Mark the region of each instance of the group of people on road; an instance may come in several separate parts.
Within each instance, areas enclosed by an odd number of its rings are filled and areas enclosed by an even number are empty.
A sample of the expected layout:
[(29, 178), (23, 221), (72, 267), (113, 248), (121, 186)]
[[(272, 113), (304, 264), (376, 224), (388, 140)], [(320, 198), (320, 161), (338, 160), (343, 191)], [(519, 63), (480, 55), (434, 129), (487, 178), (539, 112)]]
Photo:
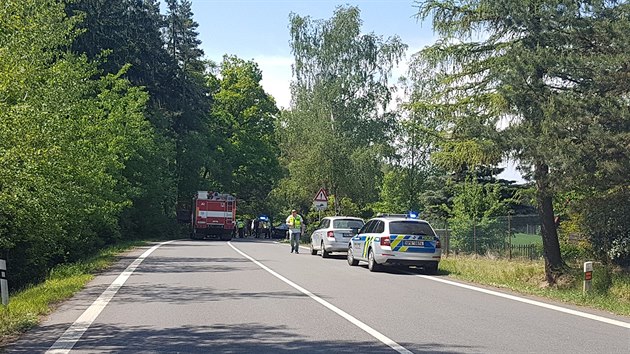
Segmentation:
[[(252, 220), (237, 220), (236, 224), (238, 237), (241, 238), (250, 237), (259, 238), (261, 234), (265, 238), (272, 238), (272, 227), (270, 221), (262, 221), (257, 218)], [(300, 236), (304, 233), (305, 225), (303, 218), (297, 212), (294, 208), (286, 220), (286, 224), (288, 227), (288, 236), (291, 247), (291, 253), (299, 254), (299, 250)]]
[(262, 221), (257, 218), (252, 220), (237, 220), (236, 224), (238, 236), (240, 238), (251, 237), (256, 238), (260, 238), (261, 236), (266, 239), (271, 237), (271, 226), (269, 221)]

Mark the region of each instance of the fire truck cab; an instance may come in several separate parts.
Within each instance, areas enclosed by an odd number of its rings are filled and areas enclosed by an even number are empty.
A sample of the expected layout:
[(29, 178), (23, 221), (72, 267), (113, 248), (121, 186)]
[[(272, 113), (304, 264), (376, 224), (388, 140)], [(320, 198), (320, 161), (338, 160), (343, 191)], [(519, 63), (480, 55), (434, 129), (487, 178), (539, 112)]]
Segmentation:
[(236, 225), (235, 221), (236, 213), (236, 198), (228, 194), (216, 192), (202, 191), (198, 191), (193, 199), (191, 239), (210, 239), (231, 240), (236, 230)]

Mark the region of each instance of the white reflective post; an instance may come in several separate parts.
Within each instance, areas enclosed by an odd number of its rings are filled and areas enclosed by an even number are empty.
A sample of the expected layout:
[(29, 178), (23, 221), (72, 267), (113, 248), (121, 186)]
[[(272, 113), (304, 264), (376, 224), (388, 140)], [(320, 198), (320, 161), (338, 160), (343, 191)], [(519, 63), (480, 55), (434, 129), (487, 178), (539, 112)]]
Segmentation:
[(0, 259), (0, 289), (2, 305), (6, 306), (8, 303), (9, 298), (8, 287), (8, 282), (6, 276), (6, 260), (2, 259)]
[(592, 286), (591, 281), (592, 283), (593, 263), (594, 262), (585, 262), (583, 266), (584, 274), (583, 288), (583, 292), (584, 294), (590, 291)]

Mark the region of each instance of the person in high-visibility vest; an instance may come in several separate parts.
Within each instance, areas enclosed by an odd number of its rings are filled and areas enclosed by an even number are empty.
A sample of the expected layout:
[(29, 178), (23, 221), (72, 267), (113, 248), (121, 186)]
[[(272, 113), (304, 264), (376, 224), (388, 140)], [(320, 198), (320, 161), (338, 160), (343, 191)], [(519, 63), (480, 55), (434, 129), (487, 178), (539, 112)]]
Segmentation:
[(303, 223), (302, 217), (301, 217), (294, 208), (291, 213), (286, 220), (286, 223), (289, 228), (289, 235), (291, 247), (291, 253), (296, 252), (294, 253), (299, 253), (299, 248), (300, 236), (302, 231)]
[(242, 220), (238, 220), (237, 223), (238, 232), (239, 238), (244, 238), (245, 228), (245, 224)]

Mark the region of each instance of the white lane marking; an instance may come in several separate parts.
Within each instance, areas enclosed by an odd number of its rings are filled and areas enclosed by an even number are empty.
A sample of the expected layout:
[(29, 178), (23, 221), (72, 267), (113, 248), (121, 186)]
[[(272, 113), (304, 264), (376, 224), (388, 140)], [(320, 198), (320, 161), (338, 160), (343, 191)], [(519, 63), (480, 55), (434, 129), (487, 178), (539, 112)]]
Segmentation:
[(319, 297), (276, 272), (266, 266), (243, 252), (228, 242), (228, 245), (234, 249), (237, 252), (271, 274), (297, 290), (308, 296), (312, 299), (321, 304), (353, 324), (388, 346), (400, 353), (409, 354), (413, 353), (392, 340), (354, 317)]
[(141, 263), (146, 258), (154, 251), (161, 246), (173, 242), (173, 240), (158, 244), (145, 251), (142, 255), (132, 262), (109, 286), (83, 313), (46, 352), (46, 354), (54, 354), (69, 353), (86, 331), (118, 291)]
[(541, 302), (499, 292), (473, 286), (452, 281), (430, 276), (411, 273), (407, 273), (426, 279), (451, 285), (500, 297), (512, 300), (557, 311), (589, 319), (606, 323), (613, 325), (630, 329), (630, 323), (625, 322), (612, 319), (587, 313)]

